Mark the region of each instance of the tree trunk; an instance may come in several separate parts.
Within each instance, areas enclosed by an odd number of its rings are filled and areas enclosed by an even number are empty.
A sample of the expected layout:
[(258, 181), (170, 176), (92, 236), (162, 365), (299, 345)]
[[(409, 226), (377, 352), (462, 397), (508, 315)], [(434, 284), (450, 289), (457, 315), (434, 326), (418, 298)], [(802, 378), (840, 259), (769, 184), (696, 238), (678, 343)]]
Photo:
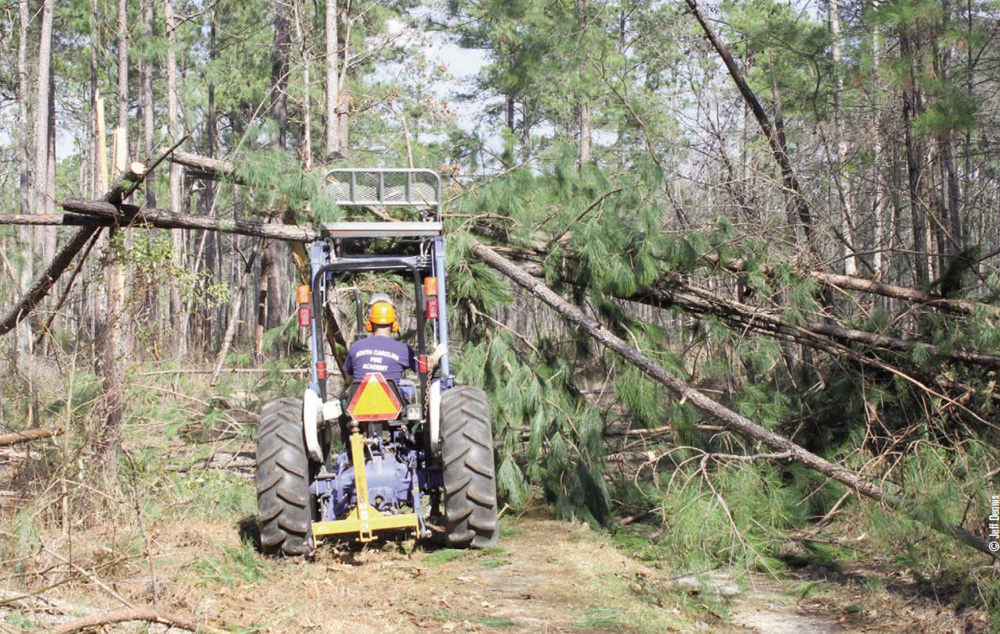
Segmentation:
[[(215, 101), (215, 81), (210, 81), (208, 88), (206, 131), (207, 154), (210, 158), (215, 156), (217, 144), (217, 117)], [(222, 280), (222, 254), (220, 236), (217, 232), (210, 232), (208, 236), (208, 248), (205, 255), (205, 266), (216, 280)], [(205, 188), (201, 196), (205, 216), (214, 216), (216, 212), (216, 202), (217, 184), (211, 181), (204, 182)], [(209, 345), (218, 330), (224, 309), (220, 308), (206, 308), (206, 318), (208, 319), (206, 341)], [(210, 32), (209, 55), (210, 63), (214, 63), (217, 57), (216, 38), (216, 15), (213, 9), (210, 13)], [(211, 319), (213, 312), (220, 319)]]
[(345, 156), (350, 152), (349, 139), (350, 95), (347, 85), (348, 65), (352, 20), (349, 13), (351, 2), (341, 4), (338, 20), (338, 35), (340, 30), (344, 31), (343, 42), (338, 41), (340, 51), (338, 63), (339, 76), (337, 80), (337, 131), (340, 153)]
[(326, 72), (326, 126), (325, 133), (326, 155), (327, 160), (332, 160), (343, 156), (343, 149), (340, 145), (339, 124), (339, 86), (338, 63), (338, 10), (336, 0), (326, 0), (325, 7), (325, 50)]
[[(142, 103), (144, 152), (147, 159), (153, 156), (155, 149), (154, 95), (153, 82), (154, 68), (152, 55), (148, 55), (142, 62)], [(143, 36), (149, 43), (153, 41), (156, 15), (154, 2), (150, 1), (144, 4)], [(156, 199), (154, 185), (154, 174), (151, 172), (146, 175), (145, 184), (145, 204), (150, 207), (156, 207)]]
[[(91, 43), (90, 78), (94, 132), (92, 141), (93, 159), (90, 198), (96, 200), (108, 190), (108, 184), (104, 110), (104, 102), (98, 88), (98, 52), (103, 46), (101, 36), (101, 16), (99, 12), (98, 0), (91, 0), (90, 9), (90, 31)], [(104, 329), (106, 321), (106, 304), (104, 284), (95, 284), (93, 297), (86, 297), (87, 305), (87, 312), (90, 317), (90, 329), (95, 340)], [(102, 232), (96, 245), (101, 252), (107, 247), (107, 234)]]
[[(41, 22), (38, 55), (38, 64), (36, 102), (34, 129), (34, 167), (33, 174), (34, 196), (34, 213), (40, 214), (47, 213), (53, 201), (47, 197), (48, 192), (47, 179), (49, 168), (49, 118), (52, 59), (53, 0), (44, 0), (41, 9)], [(54, 230), (50, 227), (38, 227), (34, 234), (35, 259), (44, 262), (50, 261), (53, 255), (49, 252), (50, 242), (54, 242)]]
[[(30, 130), (29, 101), (29, 74), (27, 62), (27, 55), (30, 14), (27, 0), (18, 0), (19, 19), (18, 36), (17, 69), (18, 128), (17, 133), (19, 177), (19, 208), (22, 215), (31, 214), (33, 210), (32, 199)], [(18, 330), (17, 349), (19, 355), (26, 355), (31, 351), (32, 341), (31, 327), (25, 321)], [(19, 284), (22, 292), (27, 288), (33, 278), (33, 257), (23, 257), (19, 273)], [(19, 232), (22, 252), (27, 255), (34, 252), (34, 230), (24, 226)]]
[[(886, 274), (888, 267), (886, 220), (887, 222), (886, 203), (888, 196), (885, 176), (883, 170), (884, 155), (883, 150), (882, 111), (878, 98), (873, 100), (872, 126), (873, 163), (872, 171), (875, 184), (872, 208), (874, 219), (873, 271), (876, 279), (882, 279)], [(880, 26), (875, 25), (872, 32), (872, 64), (871, 81), (877, 87), (881, 73), (882, 38)]]
[[(118, 66), (117, 89), (117, 128), (128, 130), (129, 119), (128, 96), (128, 73), (129, 69), (128, 56), (129, 43), (128, 38), (128, 21), (127, 0), (118, 0), (117, 11), (117, 62)], [(125, 155), (129, 154), (126, 150)]]
[(289, 29), (290, 25), (289, 15), (291, 14), (289, 3), (296, 0), (275, 0), (274, 35), (271, 57), (272, 64), (271, 73), (271, 116), (277, 128), (277, 133), (271, 144), (284, 150), (287, 146), (287, 98), (289, 55), (291, 41)]
[[(173, 10), (172, 0), (165, 0), (164, 5), (167, 36), (167, 90), (168, 112), (168, 131), (172, 142), (176, 142), (181, 137), (177, 119), (178, 115), (177, 72), (175, 33), (177, 25)], [(187, 355), (188, 323), (178, 285), (171, 280), (169, 284), (169, 298), (173, 351), (176, 358), (181, 358)], [(182, 213), (182, 176), (179, 164), (171, 163), (169, 174), (170, 210), (175, 213)], [(185, 267), (185, 233), (179, 229), (171, 232), (175, 255), (174, 265), (180, 268)]]
[[(95, 449), (98, 459), (113, 470), (116, 465), (118, 452), (120, 448), (123, 417), (123, 408), (124, 372), (122, 354), (122, 293), (123, 289), (122, 266), (118, 258), (113, 253), (108, 253), (107, 282), (107, 317), (105, 329), (100, 338), (101, 348), (103, 353), (98, 373), (103, 378), (103, 402), (99, 422), (100, 426), (95, 435)], [(109, 247), (114, 245), (117, 228), (113, 227), (109, 230), (108, 243)]]
[(261, 246), (262, 254), (258, 279), (258, 287), (254, 344), (254, 356), (259, 361), (263, 353), (263, 344), (264, 334), (268, 324), (268, 303), (269, 283), (274, 265), (271, 249), (272, 241), (264, 240)]
[(908, 80), (904, 86), (902, 96), (903, 100), (902, 109), (907, 168), (909, 208), (911, 212), (914, 272), (914, 286), (924, 287), (930, 282), (930, 272), (928, 262), (930, 255), (930, 246), (927, 237), (927, 222), (922, 200), (921, 173), (921, 163), (922, 151), (921, 146), (913, 131), (914, 121), (921, 112), (920, 98), (917, 86), (914, 66), (916, 62), (911, 36), (904, 32), (900, 37), (900, 54), (905, 63), (911, 64)]
[[(142, 84), (143, 146), (146, 159), (152, 158), (156, 149), (155, 144), (154, 91), (153, 85), (154, 65), (154, 55), (148, 55), (142, 61)], [(149, 283), (144, 290), (142, 310), (147, 324), (153, 326), (159, 323), (159, 285)], [(149, 43), (153, 41), (156, 16), (155, 3), (151, 0), (144, 4), (143, 25), (143, 35)], [(145, 175), (144, 187), (145, 205), (156, 208), (155, 174), (151, 171)], [(154, 335), (159, 340), (159, 332)]]
[(312, 167), (311, 101), (310, 97), (311, 81), (311, 62), (307, 39), (302, 24), (302, 12), (305, 4), (301, 5), (297, 3), (294, 7), (295, 28), (299, 47), (303, 78), (302, 114), (303, 118), (303, 128), (301, 145), (302, 161), (306, 171), (310, 171)]
[[(591, 107), (587, 96), (581, 93), (577, 97), (577, 113), (579, 137), (579, 146), (578, 161), (581, 166), (592, 159), (591, 118)], [(586, 0), (576, 0), (576, 13), (578, 33), (582, 35), (587, 26), (586, 11)], [(585, 85), (585, 77), (586, 64), (581, 58), (577, 69), (580, 75), (578, 81), (580, 85)], [(582, 57), (586, 52), (580, 51)]]
[[(272, 141), (274, 147), (286, 150), (288, 141), (287, 96), (291, 42), (291, 0), (275, 0), (274, 38), (272, 52), (271, 93), (271, 115), (278, 132)], [(267, 329), (279, 326), (285, 314), (286, 290), (290, 284), (287, 271), (287, 248), (284, 244), (269, 241), (264, 247), (265, 251), (261, 261), (261, 294), (258, 298), (258, 317), (265, 317), (263, 324)], [(255, 341), (257, 355), (262, 354), (262, 324), (258, 321), (258, 336)], [(264, 314), (260, 313), (261, 305), (266, 303)]]
[(837, 165), (835, 174), (841, 206), (841, 232), (845, 243), (843, 252), (844, 262), (844, 274), (855, 275), (859, 269), (855, 253), (857, 249), (853, 228), (854, 221), (853, 191), (852, 180), (846, 169), (848, 158), (848, 142), (843, 130), (842, 98), (844, 90), (842, 55), (842, 37), (838, 0), (829, 0), (829, 21), (832, 38), (832, 57), (836, 75), (833, 110), (833, 118), (834, 136), (837, 141)]
[(730, 430), (782, 452), (782, 457), (795, 461), (895, 510), (899, 511), (996, 559), (998, 555), (990, 551), (986, 540), (958, 526), (947, 524), (935, 515), (923, 513), (871, 482), (837, 464), (832, 463), (794, 443), (786, 438), (759, 425), (704, 395), (607, 330), (598, 322), (564, 300), (550, 289), (511, 262), (484, 245), (473, 241), (471, 251), (480, 259), (540, 299), (601, 344), (617, 353), (653, 380), (665, 386), (678, 398), (690, 403), (705, 414), (718, 420)]
[(219, 375), (223, 367), (236, 331), (237, 324), (240, 320), (240, 312), (247, 284), (254, 263), (255, 255), (262, 245), (258, 244), (258, 248), (252, 251), (237, 282), (231, 303), (226, 328), (216, 360), (215, 366), (211, 376), (210, 385), (215, 387)]

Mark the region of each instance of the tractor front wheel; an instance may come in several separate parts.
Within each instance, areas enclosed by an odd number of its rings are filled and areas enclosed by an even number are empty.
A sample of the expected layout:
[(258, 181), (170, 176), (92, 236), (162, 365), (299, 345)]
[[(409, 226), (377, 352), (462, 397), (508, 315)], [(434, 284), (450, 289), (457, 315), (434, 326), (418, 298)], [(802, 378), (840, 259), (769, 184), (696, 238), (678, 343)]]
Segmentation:
[(492, 428), (488, 403), (484, 391), (468, 386), (458, 386), (444, 392), (441, 397), (441, 455), (443, 466), (443, 485), (445, 513), (445, 533), (447, 544), (452, 547), (480, 549), (496, 545), (498, 536), (497, 502), (493, 450)]
[(258, 519), (263, 553), (291, 556), (306, 555), (312, 548), (313, 504), (309, 487), (310, 466), (302, 427), (302, 400), (293, 398), (283, 398), (267, 403), (263, 408), (258, 428), (256, 479), (258, 503)]

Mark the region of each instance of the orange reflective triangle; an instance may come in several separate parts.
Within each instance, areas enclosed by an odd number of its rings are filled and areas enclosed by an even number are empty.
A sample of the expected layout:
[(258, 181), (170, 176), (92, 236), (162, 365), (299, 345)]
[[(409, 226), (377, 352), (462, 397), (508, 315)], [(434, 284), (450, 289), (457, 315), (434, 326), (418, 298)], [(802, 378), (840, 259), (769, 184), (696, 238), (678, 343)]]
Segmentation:
[(381, 373), (372, 373), (365, 376), (348, 406), (348, 412), (356, 421), (367, 421), (394, 420), (403, 406)]

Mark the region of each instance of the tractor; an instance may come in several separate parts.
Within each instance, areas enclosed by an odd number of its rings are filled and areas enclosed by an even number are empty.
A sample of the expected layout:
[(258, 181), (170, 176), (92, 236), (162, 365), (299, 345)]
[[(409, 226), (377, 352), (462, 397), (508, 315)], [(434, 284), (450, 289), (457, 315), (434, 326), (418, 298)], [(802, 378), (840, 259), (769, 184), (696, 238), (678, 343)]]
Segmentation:
[[(300, 556), (311, 552), (324, 537), (360, 542), (409, 537), (459, 548), (484, 548), (497, 544), (498, 525), (492, 429), (488, 402), (482, 389), (456, 384), (446, 354), (432, 373), (427, 362), (429, 347), (449, 343), (446, 296), (445, 242), (441, 212), (440, 176), (430, 170), (378, 169), (338, 169), (328, 173), (326, 187), (341, 210), (373, 209), (385, 219), (387, 207), (406, 207), (420, 220), (350, 221), (325, 224), (309, 247), (311, 282), (297, 288), (299, 326), (309, 329), (311, 358), (309, 383), (301, 398), (280, 398), (263, 406), (258, 429), (256, 479), (261, 547), (266, 554)], [(344, 280), (365, 272), (402, 275), (405, 287), (412, 284), (418, 366), (417, 380), (407, 387), (376, 372), (350, 384), (343, 394), (328, 394), (324, 337), (328, 304), (345, 292), (354, 298), (359, 335), (364, 333), (361, 293)]]

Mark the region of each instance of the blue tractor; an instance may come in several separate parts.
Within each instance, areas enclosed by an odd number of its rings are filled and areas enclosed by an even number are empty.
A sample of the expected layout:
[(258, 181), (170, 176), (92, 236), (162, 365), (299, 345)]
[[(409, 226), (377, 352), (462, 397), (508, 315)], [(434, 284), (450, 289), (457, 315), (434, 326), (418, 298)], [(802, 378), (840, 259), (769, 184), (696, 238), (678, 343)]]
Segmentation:
[[(456, 385), (445, 355), (434, 372), (427, 366), (428, 349), (448, 341), (445, 257), (439, 176), (427, 170), (335, 170), (329, 173), (326, 186), (342, 209), (366, 207), (387, 218), (386, 207), (408, 207), (420, 220), (371, 222), (352, 221), (323, 225), (320, 238), (310, 245), (311, 284), (299, 288), (299, 325), (310, 328), (311, 378), (302, 398), (281, 398), (263, 406), (258, 429), (256, 478), (261, 544), (265, 553), (292, 556), (308, 554), (324, 537), (338, 537), (363, 542), (400, 535), (441, 542), (456, 548), (484, 548), (497, 543), (498, 527), (492, 428), (486, 395), (475, 387)], [(417, 379), (411, 387), (372, 372), (340, 394), (328, 394), (324, 339), (328, 304), (339, 291), (338, 285), (353, 274), (367, 272), (400, 274), (413, 289), (418, 363)], [(353, 292), (359, 333), (364, 332), (361, 297), (355, 286)]]

